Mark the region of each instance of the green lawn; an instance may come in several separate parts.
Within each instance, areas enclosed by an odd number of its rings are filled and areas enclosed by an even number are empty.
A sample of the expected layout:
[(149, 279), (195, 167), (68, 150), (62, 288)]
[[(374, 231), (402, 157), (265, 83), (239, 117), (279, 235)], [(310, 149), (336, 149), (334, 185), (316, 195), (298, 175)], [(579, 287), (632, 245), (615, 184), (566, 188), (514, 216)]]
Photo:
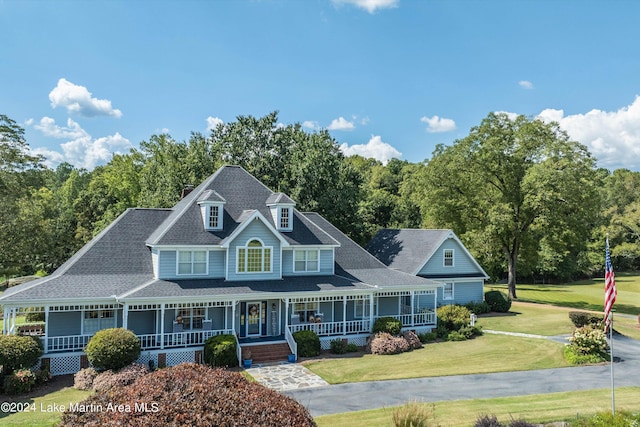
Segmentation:
[(570, 334), (574, 327), (567, 314), (574, 309), (537, 304), (533, 304), (514, 302), (509, 313), (491, 313), (479, 316), (478, 324), (484, 329), (533, 334), (547, 336), (552, 336), (566, 334)]
[[(518, 301), (540, 303), (593, 311), (603, 312), (604, 288), (604, 279), (594, 279), (585, 281), (555, 285), (545, 285), (517, 284), (517, 291)], [(616, 274), (616, 284), (618, 295), (614, 308), (617, 312), (635, 315), (640, 314), (640, 273), (636, 272), (630, 273), (621, 272)], [(485, 290), (498, 289), (507, 292), (507, 285), (487, 285)]]
[[(437, 421), (442, 427), (453, 426), (472, 426), (477, 417), (486, 414), (495, 414), (501, 422), (507, 422), (513, 419), (525, 418), (529, 422), (542, 423), (575, 419), (577, 414), (584, 416), (604, 411), (610, 411), (610, 389), (579, 391), (503, 398), (445, 401), (434, 404), (424, 403), (434, 407)], [(314, 417), (319, 427), (337, 427), (341, 426), (362, 427), (393, 426), (392, 420), (393, 408), (380, 409)], [(640, 387), (616, 388), (616, 411), (640, 412)]]
[(15, 402), (28, 402), (31, 406), (28, 411), (8, 414), (0, 411), (0, 425), (5, 426), (52, 426), (59, 423), (61, 415), (61, 405), (68, 407), (70, 403), (74, 403), (83, 400), (92, 393), (89, 391), (83, 391), (77, 390), (71, 387), (67, 387), (60, 390), (41, 396), (36, 396), (32, 398), (20, 398), (19, 396), (15, 398)]
[[(359, 357), (348, 357), (305, 362), (305, 366), (332, 384), (368, 381), (482, 373), (542, 369), (568, 366), (562, 355), (562, 344), (540, 339), (532, 339), (498, 335), (485, 335), (475, 339), (461, 342), (443, 342), (427, 344), (424, 348), (396, 355), (378, 355), (364, 354)], [(405, 366), (412, 366), (409, 371)]]

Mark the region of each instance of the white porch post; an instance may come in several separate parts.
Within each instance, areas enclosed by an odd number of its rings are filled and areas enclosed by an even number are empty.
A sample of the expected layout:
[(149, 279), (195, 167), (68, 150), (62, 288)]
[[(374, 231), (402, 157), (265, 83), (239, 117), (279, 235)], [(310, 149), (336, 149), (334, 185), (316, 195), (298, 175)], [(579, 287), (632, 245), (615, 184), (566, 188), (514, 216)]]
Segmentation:
[(343, 334), (346, 334), (347, 328), (346, 330), (346, 325), (347, 319), (346, 321), (347, 305), (347, 298), (346, 296), (347, 295), (343, 296)]
[(285, 300), (285, 330), (287, 330), (289, 326), (290, 315), (289, 314), (289, 303), (290, 299), (288, 298), (286, 299)]
[(2, 330), (3, 335), (6, 335), (8, 331), (9, 313), (8, 307), (5, 306), (3, 310), (3, 332)]
[(434, 321), (437, 326), (437, 287), (434, 291)]
[(238, 301), (234, 300), (232, 306), (232, 328), (234, 335), (236, 332), (235, 322), (236, 316), (236, 308), (237, 302)]
[(369, 311), (370, 313), (369, 318), (370, 322), (369, 327), (369, 332), (371, 332), (373, 327), (374, 321), (374, 296), (372, 293), (369, 297), (369, 301), (370, 307)]
[(128, 329), (128, 303), (124, 303), (123, 307), (122, 324), (122, 328), (124, 329)]
[(48, 353), (48, 341), (49, 321), (49, 312), (50, 306), (46, 304), (44, 313), (45, 315), (45, 326), (44, 341), (43, 345), (45, 354)]
[(11, 323), (11, 328), (9, 332), (14, 335), (17, 331), (16, 330), (16, 314), (18, 310), (17, 306), (12, 308)]
[(411, 313), (411, 325), (415, 327), (415, 291), (410, 291), (410, 295), (411, 305), (410, 309)]
[(165, 338), (164, 332), (165, 318), (165, 308), (166, 304), (162, 302), (161, 306), (160, 325), (160, 348), (164, 350)]
[(224, 309), (224, 329), (226, 330), (230, 329), (228, 327), (228, 305), (225, 304)]

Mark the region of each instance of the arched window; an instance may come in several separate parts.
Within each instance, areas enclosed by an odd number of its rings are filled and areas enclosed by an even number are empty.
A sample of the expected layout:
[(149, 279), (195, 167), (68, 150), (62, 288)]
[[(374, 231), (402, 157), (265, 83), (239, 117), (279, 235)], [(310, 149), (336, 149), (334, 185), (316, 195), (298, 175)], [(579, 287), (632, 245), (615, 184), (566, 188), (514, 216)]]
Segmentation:
[(238, 273), (252, 273), (271, 272), (271, 254), (272, 248), (264, 246), (262, 242), (256, 238), (248, 242), (246, 246), (237, 248), (237, 269)]

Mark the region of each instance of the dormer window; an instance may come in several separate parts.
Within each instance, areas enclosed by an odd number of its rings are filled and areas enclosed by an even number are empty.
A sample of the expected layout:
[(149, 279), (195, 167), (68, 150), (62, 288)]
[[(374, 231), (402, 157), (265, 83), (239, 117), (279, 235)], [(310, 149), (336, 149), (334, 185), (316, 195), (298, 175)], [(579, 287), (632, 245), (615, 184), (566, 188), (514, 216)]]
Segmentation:
[(210, 206), (209, 207), (209, 228), (212, 229), (218, 229), (219, 227), (219, 218), (220, 206), (216, 205), (212, 205)]
[(290, 210), (291, 208), (286, 207), (288, 208), (283, 207), (280, 211), (280, 228), (283, 229), (289, 229), (290, 227)]
[(198, 197), (197, 202), (200, 207), (204, 228), (206, 231), (215, 230), (223, 230), (223, 220), (224, 204), (226, 203), (225, 199), (213, 190), (206, 190)]

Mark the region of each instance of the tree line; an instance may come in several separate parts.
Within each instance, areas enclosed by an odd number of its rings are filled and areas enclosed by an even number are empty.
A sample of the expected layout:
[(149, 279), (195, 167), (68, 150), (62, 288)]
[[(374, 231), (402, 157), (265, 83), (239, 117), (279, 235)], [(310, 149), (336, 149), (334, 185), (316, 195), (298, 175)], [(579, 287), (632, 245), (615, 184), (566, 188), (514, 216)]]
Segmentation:
[(338, 145), (326, 130), (307, 132), (298, 123), (282, 126), (275, 111), (262, 117), (240, 116), (233, 122), (218, 125), (207, 135), (195, 132), (187, 140), (177, 141), (168, 134), (153, 135), (127, 154), (113, 156), (110, 162), (89, 172), (64, 162), (54, 169), (47, 168), (42, 157), (31, 155), (22, 129), (13, 119), (0, 114), (0, 274), (9, 277), (43, 271), (49, 274), (129, 207), (173, 207), (186, 184), (197, 185), (224, 164), (240, 165), (273, 190), (290, 194), (300, 211), (317, 211), (363, 246), (381, 228), (452, 228), (493, 279), (507, 279), (512, 297), (516, 296), (516, 280), (561, 281), (602, 274), (605, 236), (609, 236), (616, 270), (640, 269), (640, 173), (622, 169), (612, 171), (600, 168), (585, 146), (571, 140), (555, 123), (549, 124), (533, 119), (491, 113), (466, 136), (447, 146), (439, 144), (430, 159), (417, 163), (393, 159), (386, 164), (359, 156), (344, 157)]

